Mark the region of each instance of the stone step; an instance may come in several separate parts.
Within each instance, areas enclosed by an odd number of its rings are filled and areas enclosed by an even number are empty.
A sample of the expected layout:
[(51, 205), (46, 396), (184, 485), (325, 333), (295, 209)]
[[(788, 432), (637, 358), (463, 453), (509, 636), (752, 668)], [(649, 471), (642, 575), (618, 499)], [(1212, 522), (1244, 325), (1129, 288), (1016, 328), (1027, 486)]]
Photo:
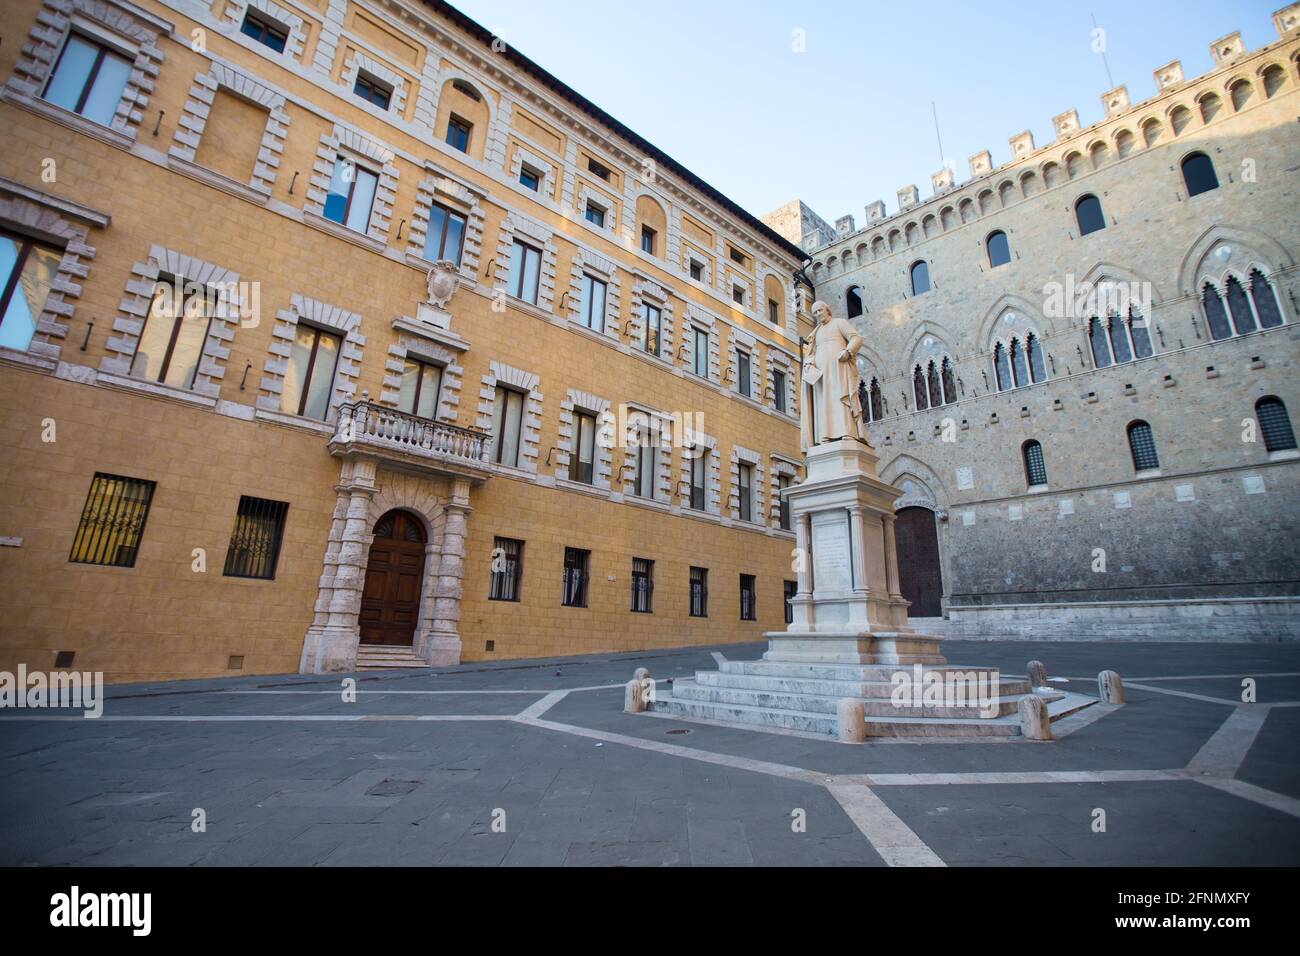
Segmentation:
[[(880, 664), (807, 663), (762, 660), (748, 661), (727, 661), (721, 663), (720, 669), (722, 673), (761, 676), (839, 680), (851, 680), (869, 682), (889, 682), (895, 672), (904, 671), (910, 675), (916, 673), (912, 665)], [(997, 672), (997, 668), (982, 666), (945, 665), (921, 665), (921, 675), (936, 674), (942, 676), (950, 674), (991, 674)]]
[[(673, 688), (672, 699), (743, 705), (789, 711), (835, 715), (840, 701), (845, 695), (826, 696), (797, 693), (714, 686), (696, 681), (676, 681)], [(872, 697), (864, 700), (864, 713), (869, 717), (890, 717), (973, 718), (984, 719), (1016, 713), (1020, 695), (999, 696), (994, 703), (993, 714), (985, 715), (977, 708), (965, 706), (897, 706), (887, 697)]]
[(411, 647), (398, 645), (393, 646), (379, 645), (360, 645), (357, 654), (357, 669), (425, 668), (429, 666), (426, 660), (415, 655)]
[[(695, 682), (703, 685), (779, 693), (784, 692), (827, 697), (890, 698), (895, 686), (889, 681), (874, 680), (870, 681), (761, 674), (734, 673), (726, 671), (696, 671)], [(1001, 678), (998, 685), (999, 696), (1023, 695), (1032, 692), (1029, 682), (1023, 679)]]

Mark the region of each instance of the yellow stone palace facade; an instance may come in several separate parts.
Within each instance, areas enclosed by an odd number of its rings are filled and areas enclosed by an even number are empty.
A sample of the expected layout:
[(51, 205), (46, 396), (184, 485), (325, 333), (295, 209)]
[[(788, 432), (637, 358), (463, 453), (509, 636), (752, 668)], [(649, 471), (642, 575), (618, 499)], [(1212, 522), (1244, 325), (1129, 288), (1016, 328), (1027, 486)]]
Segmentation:
[(413, 0), (13, 0), (5, 5), (0, 53), (0, 274), (6, 281), (0, 306), (0, 476), (0, 668), (72, 666), (121, 680), (350, 669), (360, 664), (445, 663), (748, 640), (784, 625), (794, 539), (777, 492), (798, 477), (798, 337), (809, 328), (796, 284), (801, 250), (452, 7)]

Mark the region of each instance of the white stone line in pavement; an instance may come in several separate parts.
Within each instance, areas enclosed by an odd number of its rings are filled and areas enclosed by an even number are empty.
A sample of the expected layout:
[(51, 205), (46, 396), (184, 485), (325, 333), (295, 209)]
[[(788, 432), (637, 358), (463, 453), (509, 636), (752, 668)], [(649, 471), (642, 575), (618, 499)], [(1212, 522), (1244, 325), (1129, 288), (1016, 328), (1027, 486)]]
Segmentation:
[(1295, 817), (1300, 817), (1300, 800), (1262, 788), (1238, 779), (1207, 776), (1194, 776), (1190, 778), (1202, 784), (1279, 811)]
[(105, 714), (97, 718), (87, 718), (83, 716), (25, 714), (0, 717), (0, 724), (7, 720), (32, 721), (77, 721), (92, 720), (96, 722), (350, 722), (373, 721), (385, 722), (394, 721), (512, 721), (515, 715), (393, 715), (371, 714), (352, 715), (342, 714), (314, 715), (113, 715)]
[[(458, 695), (491, 694), (532, 695), (539, 696), (547, 694), (547, 690), (373, 690), (357, 689), (349, 692), (358, 695)], [(235, 689), (198, 692), (237, 695), (311, 695), (340, 696), (342, 689), (323, 690)]]
[(1267, 707), (1259, 705), (1239, 705), (1214, 734), (1207, 740), (1188, 764), (1186, 769), (1190, 773), (1233, 777), (1240, 767), (1263, 725), (1268, 713)]
[(869, 788), (856, 783), (826, 783), (827, 789), (889, 867), (918, 866), (941, 867), (947, 865), (885, 803), (882, 799)]
[[(1053, 738), (1060, 739), (1078, 731), (1118, 709), (1120, 705), (1106, 703), (1098, 701), (1051, 723)], [(1002, 739), (1013, 740), (1024, 738), (1010, 737)]]
[(569, 692), (568, 690), (550, 692), (517, 715), (516, 719), (530, 721), (540, 717), (566, 697)]
[(874, 787), (881, 786), (1002, 785), (1100, 783), (1182, 780), (1182, 770), (1140, 770), (1084, 771), (975, 772), (937, 773), (888, 773), (853, 775), (841, 778), (846, 781)]
[(1272, 677), (1293, 677), (1300, 676), (1300, 672), (1256, 672), (1258, 673), (1239, 674), (1186, 675), (1145, 677), (1147, 676), (1129, 678), (1125, 680), (1152, 681), (1181, 681), (1215, 679), (1239, 679), (1249, 677), (1253, 678)]
[(1129, 680), (1124, 680), (1125, 688), (1142, 690), (1155, 693), (1222, 705), (1234, 708), (1240, 706), (1241, 702), (1227, 699), (1157, 687), (1139, 683)]

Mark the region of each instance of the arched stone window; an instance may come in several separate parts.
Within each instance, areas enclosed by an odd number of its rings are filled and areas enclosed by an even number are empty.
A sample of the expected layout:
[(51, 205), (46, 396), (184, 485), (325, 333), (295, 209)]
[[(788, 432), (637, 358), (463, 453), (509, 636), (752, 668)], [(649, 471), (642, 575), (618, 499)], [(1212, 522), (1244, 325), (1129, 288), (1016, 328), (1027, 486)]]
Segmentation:
[(945, 405), (957, 401), (957, 392), (954, 373), (951, 361), (946, 355), (941, 362), (941, 377)]
[(1230, 89), (1230, 93), (1234, 111), (1241, 111), (1253, 96), (1253, 86), (1246, 79), (1241, 79), (1234, 83)]
[(1250, 276), (1250, 294), (1261, 329), (1267, 329), (1283, 325), (1283, 318), (1279, 308), (1275, 291), (1267, 278), (1257, 269), (1252, 269)]
[(929, 395), (929, 404), (932, 408), (945, 404), (944, 400), (938, 367), (932, 359), (928, 364), (926, 377)]
[(1047, 485), (1047, 476), (1041, 443), (1036, 440), (1028, 440), (1022, 447), (1022, 453), (1027, 485), (1030, 489)]
[(1161, 135), (1162, 129), (1159, 120), (1152, 118), (1144, 122), (1142, 126), (1143, 137), (1145, 145), (1149, 148), (1157, 143)]
[(1278, 64), (1270, 64), (1261, 73), (1266, 98), (1271, 98), (1281, 87), (1285, 79), (1285, 72)]
[(1202, 291), (1202, 302), (1206, 320), (1212, 339), (1218, 340), (1230, 337), (1233, 333), (1228, 321), (1225, 306), (1218, 289), (1213, 283), (1206, 282)]
[(990, 267), (995, 268), (1009, 262), (1011, 258), (1008, 239), (1002, 230), (995, 230), (986, 237), (986, 248)]
[(1236, 276), (1229, 276), (1225, 285), (1225, 297), (1235, 330), (1237, 334), (1243, 334), (1254, 331), (1257, 327), (1252, 308), (1245, 290)]
[(914, 398), (917, 410), (923, 410), (929, 407), (928, 392), (926, 377), (921, 365), (917, 364), (914, 368), (913, 377), (913, 382)]
[(1219, 184), (1211, 159), (1204, 152), (1195, 152), (1190, 154), (1182, 160), (1181, 167), (1182, 173), (1189, 197), (1195, 196), (1218, 188)]
[(930, 290), (931, 286), (928, 264), (923, 260), (918, 260), (910, 266), (911, 284), (913, 295), (920, 295)]
[(1134, 308), (1130, 308), (1128, 316), (1128, 328), (1133, 348), (1134, 357), (1139, 359), (1149, 357), (1154, 353), (1146, 319)]
[(1112, 355), (1115, 364), (1122, 364), (1132, 360), (1132, 352), (1124, 319), (1117, 315), (1110, 315), (1107, 321), (1108, 332)]
[(1088, 335), (1095, 369), (1108, 367), (1112, 364), (1110, 348), (1107, 338), (1106, 329), (1101, 319), (1096, 316), (1089, 320)]
[(1215, 93), (1209, 93), (1202, 97), (1199, 102), (1199, 107), (1203, 122), (1207, 124), (1216, 116), (1221, 107), (1221, 100)]
[(863, 315), (863, 306), (861, 288), (855, 285), (850, 287), (846, 293), (846, 299), (847, 317), (851, 319)]
[(1266, 396), (1255, 403), (1255, 413), (1266, 450), (1270, 453), (1297, 449), (1297, 444), (1292, 426), (1284, 403), (1275, 396)]
[(1278, 295), (1272, 279), (1273, 270), (1262, 251), (1241, 240), (1230, 242), (1221, 240), (1214, 243), (1202, 257), (1197, 269), (1194, 288), (1199, 289), (1205, 319), (1211, 340), (1219, 340), (1247, 333), (1275, 328), (1286, 324), (1285, 302)]
[(1121, 130), (1115, 137), (1116, 152), (1119, 158), (1127, 157), (1133, 151), (1135, 141), (1133, 134), (1128, 130)]
[(1104, 229), (1106, 225), (1101, 204), (1095, 195), (1085, 194), (1076, 201), (1075, 206), (1076, 218), (1081, 235), (1086, 235)]
[(1159, 462), (1152, 430), (1148, 422), (1137, 420), (1128, 425), (1127, 432), (1131, 454), (1135, 470), (1141, 472), (1159, 468)]
[(1000, 392), (1012, 388), (1009, 360), (1006, 349), (1002, 343), (998, 342), (994, 349), (994, 367), (997, 387)]
[(1011, 367), (1015, 386), (1020, 387), (1030, 383), (1026, 356), (1019, 338), (1012, 338), (1010, 346)]
[(864, 421), (869, 422), (877, 422), (883, 419), (883, 405), (881, 388), (878, 379), (873, 376), (868, 384), (865, 380), (861, 380), (859, 385), (860, 393), (860, 399)]
[(1031, 378), (1034, 383), (1046, 380), (1047, 376), (1042, 347), (1037, 335), (1030, 333), (1027, 338), (1027, 349), (1029, 361), (1029, 367)]

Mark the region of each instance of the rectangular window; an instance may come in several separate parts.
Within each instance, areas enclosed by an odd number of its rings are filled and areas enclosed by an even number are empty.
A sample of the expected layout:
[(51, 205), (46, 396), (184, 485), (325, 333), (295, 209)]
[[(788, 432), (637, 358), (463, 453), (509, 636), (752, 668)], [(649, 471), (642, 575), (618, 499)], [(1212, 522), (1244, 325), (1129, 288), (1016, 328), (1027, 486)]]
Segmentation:
[(494, 536), (494, 544), (491, 560), (490, 585), (489, 600), (519, 601), (522, 576), (522, 556), (523, 542), (518, 540)]
[(689, 452), (694, 455), (690, 460), (690, 507), (694, 510), (702, 511), (706, 510), (706, 479), (708, 459), (710, 452), (705, 446), (696, 446)]
[(562, 605), (572, 607), (587, 607), (587, 586), (590, 551), (566, 546), (564, 556)]
[(779, 325), (779, 305), (777, 301), (773, 299), (768, 299), (768, 314), (769, 322), (773, 325)]
[(493, 441), (494, 459), (498, 463), (513, 467), (518, 467), (522, 434), (524, 399), (523, 393), (499, 385), (495, 392), (493, 431)]
[(709, 362), (709, 333), (703, 329), (693, 328), (693, 373), (703, 378), (708, 378)]
[(589, 157), (587, 159), (587, 167), (590, 172), (599, 178), (608, 181), (611, 175), (610, 170), (600, 163)]
[(358, 70), (354, 86), (354, 93), (362, 99), (368, 101), (384, 110), (389, 108), (393, 91), (392, 87)]
[(793, 623), (793, 610), (791, 600), (797, 592), (797, 582), (788, 580), (784, 580), (783, 585), (784, 617), (785, 623), (789, 624)]
[(753, 490), (752, 486), (753, 476), (753, 466), (742, 462), (738, 467), (738, 510), (740, 520), (748, 522), (753, 521)]
[(363, 234), (367, 234), (378, 182), (378, 175), (341, 155), (335, 161), (329, 192), (324, 207), (324, 217)]
[(134, 567), (156, 482), (96, 472), (93, 478), (69, 555), (69, 562), (121, 567)]
[(635, 493), (638, 497), (649, 499), (655, 499), (656, 444), (652, 435), (647, 431), (639, 435), (636, 460)]
[(644, 348), (650, 355), (660, 356), (661, 316), (661, 309), (643, 302), (642, 307), (642, 315), (644, 335)]
[(509, 278), (509, 294), (515, 298), (536, 305), (538, 295), (541, 255), (539, 250), (515, 239), (512, 248)]
[(606, 210), (589, 200), (585, 209), (585, 219), (598, 227), (603, 228), (605, 223)]
[(70, 32), (45, 87), (43, 99), (106, 126), (112, 124), (132, 70), (132, 63), (126, 57), (74, 32)]
[(745, 303), (745, 287), (738, 285), (733, 285), (733, 301), (743, 306)]
[(339, 336), (299, 322), (296, 329), (283, 384), (281, 404), (281, 411), (318, 420), (325, 420), (328, 414), (341, 340)]
[(241, 32), (277, 52), (283, 52), (286, 46), (288, 36), (288, 32), (284, 29), (255, 14), (253, 10), (248, 9), (241, 26)]
[(747, 397), (751, 397), (752, 388), (751, 357), (749, 353), (742, 350), (737, 350), (737, 389), (740, 394)]
[(466, 227), (466, 216), (435, 203), (431, 205), (423, 255), (428, 261), (450, 260), (455, 266), (460, 266)]
[(580, 314), (584, 325), (597, 332), (603, 332), (605, 327), (606, 283), (591, 276), (583, 274), (582, 284)]
[(777, 411), (785, 413), (787, 409), (786, 398), (787, 385), (785, 371), (773, 370), (773, 377), (774, 405)]
[(631, 583), (631, 611), (639, 613), (652, 613), (653, 576), (654, 561), (646, 559), (633, 558), (632, 562)]
[(690, 590), (689, 597), (689, 614), (693, 617), (708, 617), (707, 610), (708, 589), (707, 584), (708, 570), (704, 568), (691, 566), (690, 571), (689, 586)]
[(641, 238), (640, 243), (642, 251), (651, 255), (655, 255), (655, 249), (656, 231), (650, 227), (643, 225), (641, 229)]
[(289, 503), (241, 495), (228, 548), (223, 575), (270, 580), (274, 578)]
[[(792, 529), (791, 511), (790, 504), (786, 496), (781, 495), (779, 505), (779, 524), (781, 529), (788, 531)], [(790, 486), (790, 477), (785, 475), (780, 475), (778, 478), (778, 491), (784, 490)]]
[(744, 253), (733, 247), (728, 247), (729, 255), (732, 261), (742, 265), (746, 264), (747, 259)]
[(756, 577), (752, 575), (740, 574), (740, 619), (744, 621), (756, 621)]
[(589, 484), (593, 484), (596, 434), (596, 419), (593, 414), (575, 410), (573, 428), (574, 450), (570, 453), (569, 468), (569, 480)]
[(472, 124), (453, 114), (449, 118), (445, 135), (445, 143), (462, 152), (468, 152), (472, 128)]
[(690, 278), (696, 281), (703, 281), (704, 275), (704, 268), (702, 263), (692, 260), (689, 265), (689, 272)]
[(63, 255), (62, 251), (37, 243), (30, 239), (0, 230), (0, 346), (20, 351), (26, 351), (34, 334), (37, 321), (42, 312)]
[(519, 182), (527, 188), (535, 192), (540, 190), (541, 175), (530, 168), (522, 165), (520, 173)]
[[(214, 311), (207, 289), (193, 282), (161, 276), (157, 282), (150, 308), (140, 335), (131, 371), (152, 380), (187, 390), (193, 387), (211, 322), (210, 314)], [(181, 303), (175, 302), (180, 290)]]
[(436, 419), (441, 389), (443, 368), (439, 365), (418, 359), (407, 358), (404, 363), (399, 390), (398, 406), (400, 410), (419, 417), (432, 420)]

